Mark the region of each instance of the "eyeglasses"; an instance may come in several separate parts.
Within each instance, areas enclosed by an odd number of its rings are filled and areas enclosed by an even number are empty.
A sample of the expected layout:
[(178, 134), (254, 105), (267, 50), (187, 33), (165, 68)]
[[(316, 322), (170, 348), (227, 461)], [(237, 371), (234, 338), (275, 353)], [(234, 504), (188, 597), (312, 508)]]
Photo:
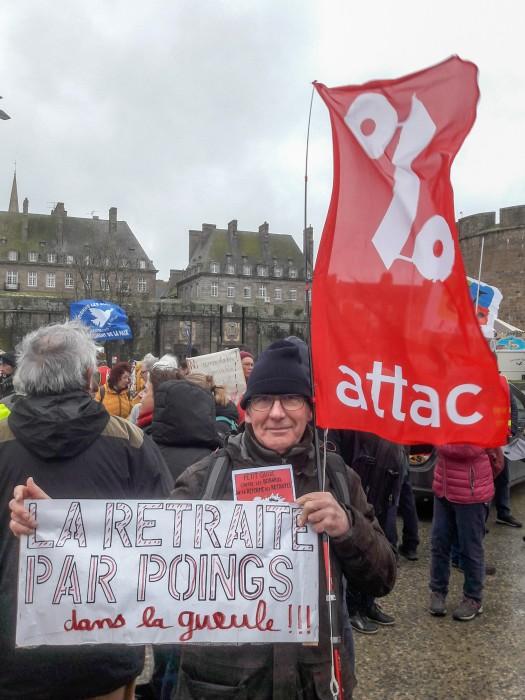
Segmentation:
[(276, 396), (268, 395), (261, 395), (253, 397), (250, 401), (250, 407), (257, 411), (267, 411), (271, 410), (275, 402), (279, 401), (281, 405), (285, 410), (292, 411), (298, 410), (305, 405), (305, 397), (298, 395), (280, 395)]

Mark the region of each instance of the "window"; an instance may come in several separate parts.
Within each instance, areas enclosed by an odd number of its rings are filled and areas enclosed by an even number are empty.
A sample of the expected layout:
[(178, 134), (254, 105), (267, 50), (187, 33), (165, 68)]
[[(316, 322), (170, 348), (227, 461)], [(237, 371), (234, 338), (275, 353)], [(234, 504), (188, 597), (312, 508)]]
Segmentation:
[(251, 287), (244, 287), (243, 292), (243, 298), (246, 299), (251, 299)]
[(6, 274), (6, 288), (9, 289), (17, 289), (18, 287), (18, 272), (14, 271), (7, 271)]
[(110, 289), (110, 284), (109, 279), (104, 273), (100, 274), (100, 289), (104, 291), (109, 291)]
[(28, 254), (28, 261), (31, 262), (37, 262), (38, 260), (38, 253), (34, 251), (29, 251)]
[(231, 263), (228, 263), (226, 266), (226, 274), (235, 274), (235, 265)]
[(230, 284), (227, 288), (227, 297), (230, 298), (236, 297), (235, 296), (235, 287), (231, 285)]
[(103, 260), (103, 267), (108, 268), (110, 265), (110, 261), (109, 257), (105, 257)]
[(233, 313), (233, 305), (231, 304), (227, 304), (226, 309), (227, 313)]
[(48, 253), (47, 256), (47, 262), (53, 264), (55, 264), (57, 261), (57, 257), (56, 253)]
[(0, 243), (1, 245), (5, 245), (7, 242), (7, 238), (3, 237), (0, 238)]
[(244, 264), (242, 268), (242, 274), (247, 276), (251, 276), (252, 274), (252, 269), (251, 265), (247, 264)]
[(46, 288), (55, 288), (56, 286), (56, 274), (54, 273), (46, 273)]
[(258, 292), (258, 298), (265, 299), (267, 295), (266, 294), (266, 286), (263, 285), (259, 287)]
[(27, 282), (27, 286), (30, 287), (37, 287), (38, 281), (37, 273), (35, 272), (28, 272)]
[(292, 279), (296, 279), (297, 277), (297, 269), (294, 267), (290, 267), (289, 270), (289, 278)]
[(277, 277), (282, 277), (283, 271), (282, 267), (278, 266), (274, 266), (274, 276)]
[(147, 292), (147, 282), (145, 278), (141, 277), (139, 277), (137, 286), (138, 292), (143, 293)]
[(91, 273), (86, 273), (84, 279), (84, 285), (86, 290), (91, 291), (93, 280), (93, 274)]
[(89, 266), (91, 263), (91, 259), (89, 255), (85, 255), (87, 256), (84, 256), (84, 265)]
[(289, 300), (292, 301), (296, 301), (297, 299), (297, 290), (295, 289), (290, 289), (288, 293)]
[(140, 260), (139, 263), (139, 268), (142, 269), (146, 269), (146, 261), (144, 260)]
[(210, 293), (212, 297), (218, 297), (218, 283), (214, 283), (216, 282), (212, 283), (211, 282), (211, 286)]
[(8, 260), (11, 261), (17, 261), (18, 259), (18, 252), (14, 250), (9, 250), (8, 253)]
[(262, 277), (267, 276), (267, 270), (266, 266), (262, 265), (258, 265), (257, 268), (257, 276), (258, 276)]
[(220, 271), (220, 267), (219, 263), (212, 262), (210, 265), (210, 269), (211, 273), (218, 274)]
[(126, 279), (122, 279), (121, 277), (118, 284), (120, 293), (121, 292), (128, 293), (129, 291), (129, 281)]
[(73, 265), (74, 263), (74, 257), (71, 255), (66, 255), (66, 264), (69, 265)]
[(274, 291), (274, 295), (275, 301), (281, 302), (282, 300), (282, 289), (278, 288), (277, 287)]
[(69, 289), (74, 288), (74, 278), (73, 273), (67, 272), (65, 274), (65, 288)]

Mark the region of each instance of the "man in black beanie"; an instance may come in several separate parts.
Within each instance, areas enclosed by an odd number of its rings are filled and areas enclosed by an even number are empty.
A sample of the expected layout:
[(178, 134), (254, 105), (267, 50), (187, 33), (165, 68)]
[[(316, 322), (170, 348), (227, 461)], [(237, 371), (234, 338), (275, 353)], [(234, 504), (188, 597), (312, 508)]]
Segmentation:
[[(341, 591), (341, 571), (356, 587), (376, 596), (386, 595), (393, 587), (396, 571), (395, 556), (377, 521), (361, 487), (359, 477), (347, 467), (338, 455), (327, 453), (327, 461), (336, 460), (340, 469), (337, 474), (347, 478), (348, 502), (339, 502), (334, 495), (336, 491), (329, 482), (326, 491), (320, 491), (314, 455), (313, 434), (309, 424), (312, 418), (310, 382), (297, 346), (287, 341), (276, 341), (261, 354), (252, 371), (241, 404), (246, 410), (246, 431), (230, 438), (225, 447), (191, 466), (180, 476), (171, 495), (176, 500), (233, 500), (232, 470), (291, 464), (297, 501), (304, 508), (298, 525), (308, 523), (317, 533), (327, 533), (330, 537), (333, 562), (334, 590)], [(171, 698), (177, 700), (196, 698), (249, 698), (253, 700), (286, 700), (328, 697), (331, 677), (331, 647), (324, 567), (319, 561), (319, 644), (315, 646), (296, 644), (246, 644), (232, 647), (219, 645), (182, 645), (178, 686)], [(340, 647), (342, 679), (345, 699), (351, 698), (355, 682), (348, 651), (343, 643)], [(344, 638), (340, 624), (334, 631), (335, 637)]]

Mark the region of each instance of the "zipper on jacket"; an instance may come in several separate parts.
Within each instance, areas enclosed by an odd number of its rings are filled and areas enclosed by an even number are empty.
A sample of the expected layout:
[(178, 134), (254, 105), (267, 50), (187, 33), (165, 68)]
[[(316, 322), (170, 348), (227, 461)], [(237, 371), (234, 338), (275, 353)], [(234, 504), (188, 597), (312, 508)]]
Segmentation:
[(474, 488), (475, 478), (474, 469), (471, 465), (469, 468), (469, 481), (470, 485), (471, 495), (474, 496)]

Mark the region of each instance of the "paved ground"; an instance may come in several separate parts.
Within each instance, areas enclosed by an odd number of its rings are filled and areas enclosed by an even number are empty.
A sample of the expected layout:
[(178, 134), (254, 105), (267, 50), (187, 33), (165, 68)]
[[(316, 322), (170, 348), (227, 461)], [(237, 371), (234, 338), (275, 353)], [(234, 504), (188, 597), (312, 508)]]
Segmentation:
[[(383, 600), (385, 611), (396, 615), (396, 626), (382, 629), (373, 636), (355, 634), (358, 686), (354, 696), (355, 700), (523, 700), (525, 696), (525, 543), (522, 539), (525, 529), (514, 529), (494, 524), (495, 515), (491, 513), (488, 523), (490, 531), (485, 541), (487, 562), (497, 567), (496, 576), (487, 577), (484, 596), (484, 614), (470, 622), (463, 623), (452, 620), (450, 614), (444, 618), (432, 618), (427, 611), (428, 598), (429, 544), (430, 521), (428, 517), (421, 522), (420, 560), (414, 563), (402, 559), (395, 591)], [(512, 507), (514, 516), (525, 522), (525, 483), (512, 490)], [(453, 569), (449, 596), (450, 608), (461, 598), (462, 574)]]

